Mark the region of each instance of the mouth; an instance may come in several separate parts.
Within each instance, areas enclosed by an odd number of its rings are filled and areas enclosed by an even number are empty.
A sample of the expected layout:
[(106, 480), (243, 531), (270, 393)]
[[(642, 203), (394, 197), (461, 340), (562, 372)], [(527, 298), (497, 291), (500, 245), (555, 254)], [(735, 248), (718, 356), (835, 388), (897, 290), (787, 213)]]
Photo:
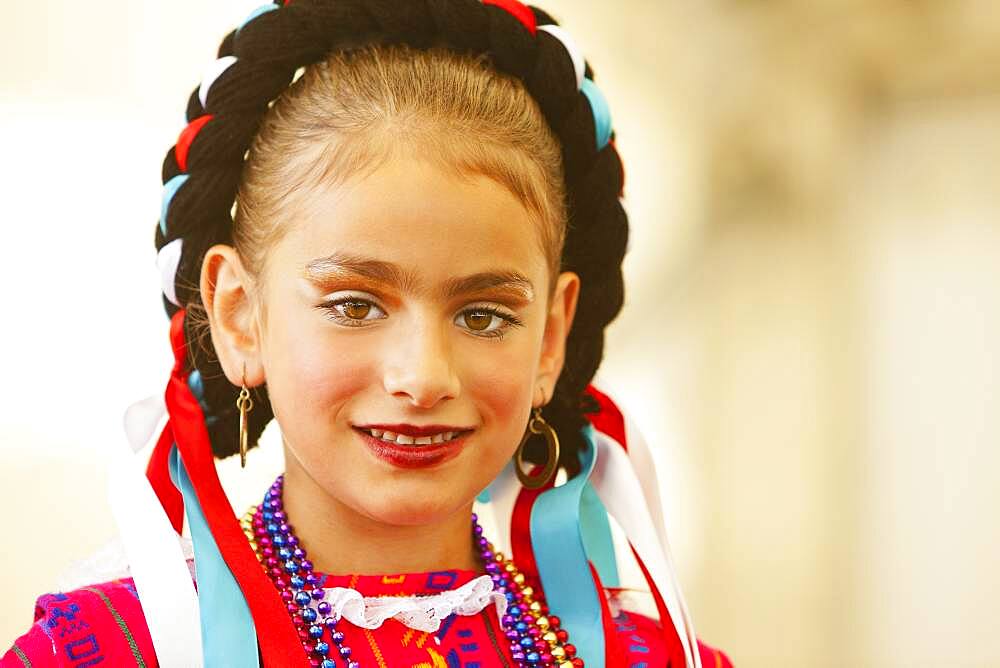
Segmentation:
[(354, 427), (372, 454), (377, 458), (396, 467), (412, 469), (419, 468), (432, 467), (457, 457), (468, 441), (468, 437), (475, 429), (452, 426), (435, 425), (420, 427), (409, 425), (365, 425)]

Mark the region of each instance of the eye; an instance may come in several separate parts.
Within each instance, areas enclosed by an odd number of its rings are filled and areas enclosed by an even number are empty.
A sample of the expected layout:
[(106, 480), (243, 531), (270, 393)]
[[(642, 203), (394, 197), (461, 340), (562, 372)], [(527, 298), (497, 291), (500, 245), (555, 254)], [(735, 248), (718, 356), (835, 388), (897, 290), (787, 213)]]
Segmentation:
[(385, 318), (386, 314), (372, 299), (362, 296), (353, 294), (340, 297), (334, 297), (317, 306), (326, 311), (329, 317), (336, 322), (349, 326), (360, 326), (371, 321)]
[(455, 324), (477, 336), (490, 337), (502, 337), (509, 328), (523, 324), (514, 314), (507, 313), (494, 306), (475, 306), (463, 310), (456, 315)]

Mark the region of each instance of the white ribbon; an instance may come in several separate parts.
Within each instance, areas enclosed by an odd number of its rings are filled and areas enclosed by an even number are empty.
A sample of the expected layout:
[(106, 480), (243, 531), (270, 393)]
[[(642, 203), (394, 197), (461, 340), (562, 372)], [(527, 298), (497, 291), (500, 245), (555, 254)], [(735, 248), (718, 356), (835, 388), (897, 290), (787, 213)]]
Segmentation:
[(583, 54), (572, 37), (566, 30), (559, 26), (551, 24), (537, 26), (539, 31), (547, 32), (560, 41), (570, 57), (573, 64), (576, 76), (576, 81), (578, 89), (582, 86), (582, 83), (585, 76), (585, 60)]
[[(655, 470), (648, 467), (640, 477), (626, 452), (611, 436), (595, 430), (596, 462), (590, 481), (609, 513), (619, 524), (644, 564), (663, 599), (672, 623), (677, 632), (685, 654), (685, 663), (688, 668), (701, 668), (693, 627), (689, 623), (677, 577), (665, 543), (665, 533), (662, 522), (654, 519), (647, 500), (656, 486)], [(635, 442), (629, 441), (629, 449), (635, 447)]]
[(136, 454), (149, 442), (166, 412), (162, 397), (154, 396), (131, 405), (125, 414), (125, 428), (128, 446), (115, 447), (111, 456), (109, 478), (109, 499), (155, 651), (158, 664), (166, 668), (199, 668), (203, 667), (199, 608), (194, 584), (177, 536), (144, 473), (142, 461)]
[[(183, 240), (178, 238), (163, 246), (158, 253), (156, 263), (160, 272), (162, 292), (172, 304), (180, 306), (176, 293), (175, 283), (177, 270), (182, 256)], [(146, 442), (142, 440), (140, 447)], [(128, 422), (126, 417), (126, 428)]]
[(212, 62), (205, 70), (199, 89), (199, 99), (204, 110), (207, 104), (207, 96), (211, 87), (218, 78), (230, 67), (238, 60), (233, 56), (224, 56)]

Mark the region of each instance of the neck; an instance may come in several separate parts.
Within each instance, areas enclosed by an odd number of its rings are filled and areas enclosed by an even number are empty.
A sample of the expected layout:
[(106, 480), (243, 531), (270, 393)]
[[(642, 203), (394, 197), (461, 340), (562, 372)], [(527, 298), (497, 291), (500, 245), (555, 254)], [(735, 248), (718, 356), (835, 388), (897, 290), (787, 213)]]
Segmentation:
[(327, 493), (299, 466), (294, 457), (287, 457), (283, 491), (283, 503), (291, 524), (317, 570), (325, 573), (369, 575), (425, 572), (455, 569), (480, 570), (481, 566), (475, 554), (471, 531), (471, 505), (434, 523), (415, 526), (404, 526), (387, 524), (361, 514)]

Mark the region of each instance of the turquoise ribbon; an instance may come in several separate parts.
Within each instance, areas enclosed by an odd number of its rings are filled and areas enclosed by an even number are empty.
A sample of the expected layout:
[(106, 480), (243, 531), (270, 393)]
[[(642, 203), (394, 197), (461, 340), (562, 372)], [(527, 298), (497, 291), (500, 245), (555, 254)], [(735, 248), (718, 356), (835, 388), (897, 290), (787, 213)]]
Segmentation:
[(591, 107), (595, 124), (596, 146), (599, 151), (609, 143), (612, 132), (612, 122), (609, 104), (601, 91), (592, 80), (585, 78), (582, 83), (580, 89), (586, 96)]
[(189, 174), (178, 174), (164, 184), (161, 205), (160, 226), (162, 234), (166, 234), (167, 216), (170, 204), (179, 189), (189, 178)]
[(607, 587), (616, 588), (620, 586), (620, 581), (614, 547), (614, 543), (607, 511), (590, 482), (586, 483), (581, 499), (581, 513), (580, 524), (583, 542), (587, 556), (597, 570), (603, 585)]
[(235, 579), (223, 559), (205, 518), (194, 489), (175, 444), (170, 453), (170, 473), (172, 481), (182, 494), (193, 545), (201, 624), (203, 656), (205, 667), (260, 668), (257, 637), (249, 607)]
[(263, 14), (280, 8), (276, 5), (271, 3), (259, 7), (252, 11), (236, 30), (238, 31), (254, 19)]
[(550, 609), (558, 615), (577, 648), (578, 654), (592, 668), (605, 668), (605, 649), (600, 597), (604, 592), (598, 592), (589, 568), (581, 521), (581, 506), (596, 459), (596, 455), (591, 426), (586, 426), (583, 431), (587, 447), (580, 452), (581, 472), (564, 484), (541, 494), (533, 504), (530, 521), (531, 542), (542, 586)]

